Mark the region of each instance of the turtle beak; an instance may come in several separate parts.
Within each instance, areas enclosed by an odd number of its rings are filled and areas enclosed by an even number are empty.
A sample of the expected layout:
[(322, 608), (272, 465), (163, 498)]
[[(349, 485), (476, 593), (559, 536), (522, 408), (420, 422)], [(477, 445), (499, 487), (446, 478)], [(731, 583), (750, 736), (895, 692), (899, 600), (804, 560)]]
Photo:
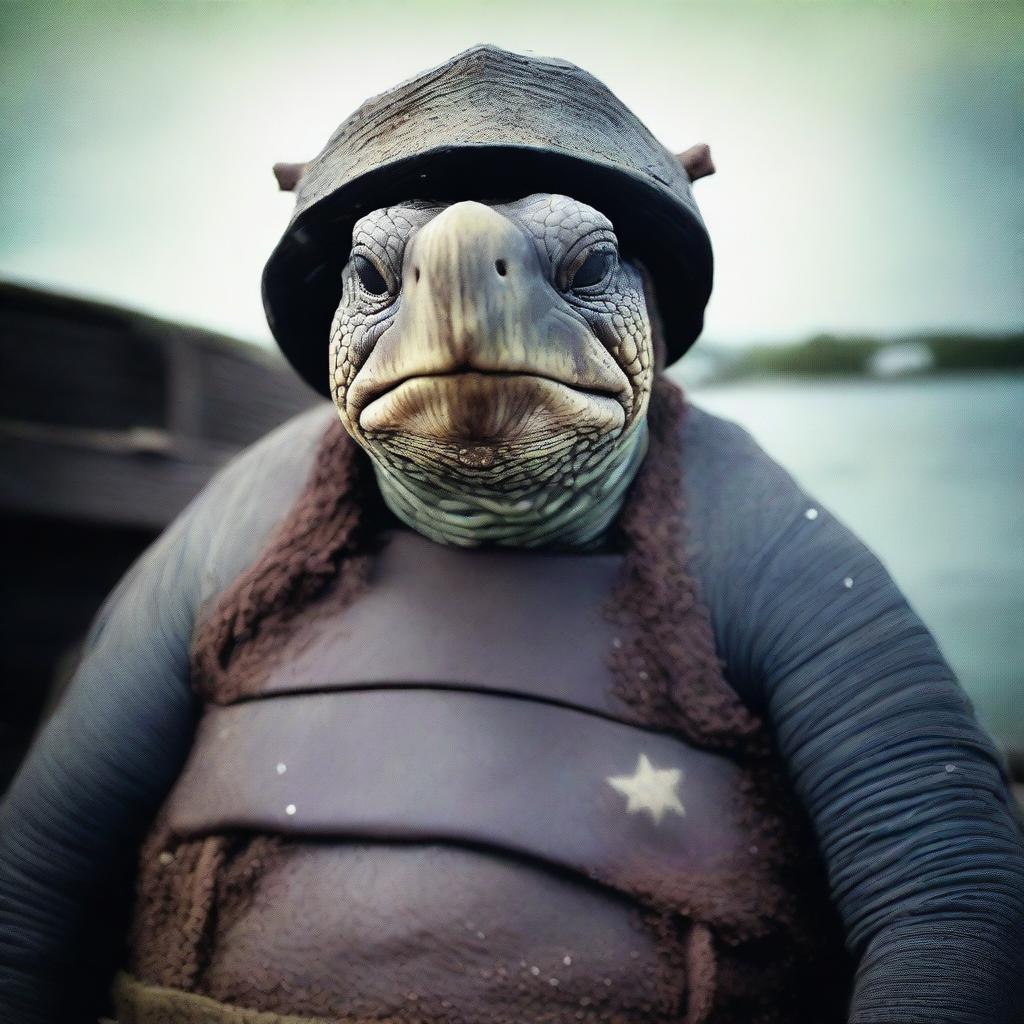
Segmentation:
[(463, 374), (513, 374), (540, 377), (573, 389), (615, 399), (625, 405), (632, 400), (629, 379), (581, 316), (554, 287), (531, 238), (515, 222), (482, 203), (467, 201), (453, 204), (430, 221), (414, 236), (406, 250), (399, 307), (394, 325), (383, 335), (354, 380), (347, 398), (353, 417), (382, 395), (414, 379)]

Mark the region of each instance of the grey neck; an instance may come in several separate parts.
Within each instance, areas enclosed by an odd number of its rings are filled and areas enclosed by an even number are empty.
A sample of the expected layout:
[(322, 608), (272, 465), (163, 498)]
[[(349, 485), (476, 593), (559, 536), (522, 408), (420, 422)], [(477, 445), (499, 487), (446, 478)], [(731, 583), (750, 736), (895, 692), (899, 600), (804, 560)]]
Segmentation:
[(648, 450), (648, 429), (644, 418), (598, 463), (575, 478), (571, 486), (554, 483), (527, 498), (508, 501), (463, 493), (452, 495), (433, 488), (374, 460), (373, 464), (380, 489), (387, 506), (405, 524), (435, 542), (466, 547), (484, 545), (588, 549), (599, 545), (622, 508), (627, 492)]

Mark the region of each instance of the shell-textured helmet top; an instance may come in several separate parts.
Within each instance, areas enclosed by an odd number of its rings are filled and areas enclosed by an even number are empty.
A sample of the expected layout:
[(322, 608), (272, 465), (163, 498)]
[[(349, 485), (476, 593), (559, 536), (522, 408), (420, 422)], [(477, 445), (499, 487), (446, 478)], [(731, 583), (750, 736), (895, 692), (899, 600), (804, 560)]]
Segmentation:
[(591, 74), (568, 62), (480, 44), (366, 102), (339, 126), (321, 152), (301, 169), (294, 214), (262, 275), (264, 304), (273, 334), (296, 371), (318, 392), (329, 394), (327, 346), (341, 291), (341, 271), (349, 258), (353, 225), (369, 211), (409, 200), (515, 199), (534, 193), (562, 193), (595, 207), (611, 220), (624, 254), (644, 266), (652, 284), (664, 332), (668, 362), (678, 359), (698, 337), (713, 279), (710, 240), (693, 197), (690, 178), (676, 156), (663, 146), (624, 104)]

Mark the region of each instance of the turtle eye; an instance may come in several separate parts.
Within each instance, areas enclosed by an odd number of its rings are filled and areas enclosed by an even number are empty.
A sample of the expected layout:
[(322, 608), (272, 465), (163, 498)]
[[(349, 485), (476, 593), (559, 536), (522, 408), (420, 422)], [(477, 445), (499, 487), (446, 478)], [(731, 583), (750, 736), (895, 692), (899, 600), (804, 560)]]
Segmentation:
[(583, 263), (576, 272), (570, 285), (572, 291), (598, 285), (605, 277), (610, 269), (613, 257), (611, 253), (606, 251), (600, 251), (591, 254)]
[(370, 294), (378, 296), (387, 293), (389, 289), (386, 281), (374, 264), (369, 259), (357, 253), (352, 259), (352, 263), (362, 285)]

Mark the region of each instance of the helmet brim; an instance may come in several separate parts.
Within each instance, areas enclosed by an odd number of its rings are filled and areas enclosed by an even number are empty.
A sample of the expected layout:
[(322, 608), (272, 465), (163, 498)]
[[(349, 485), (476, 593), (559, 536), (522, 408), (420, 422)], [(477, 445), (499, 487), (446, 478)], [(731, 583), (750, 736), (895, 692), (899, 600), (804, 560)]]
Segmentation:
[(329, 395), (328, 347), (332, 321), (341, 297), (341, 270), (349, 259), (353, 224), (367, 212), (413, 200), (511, 200), (542, 192), (568, 195), (601, 210), (613, 223), (624, 259), (640, 260), (649, 274), (663, 327), (669, 364), (684, 354), (701, 333), (704, 309), (711, 291), (713, 262), (709, 236), (699, 217), (670, 186), (662, 186), (655, 176), (635, 174), (625, 167), (547, 147), (466, 143), (425, 150), (381, 165), (342, 184), (298, 213), (268, 260), (263, 276), (263, 299), (271, 329), (285, 356), (303, 379), (322, 394)]

